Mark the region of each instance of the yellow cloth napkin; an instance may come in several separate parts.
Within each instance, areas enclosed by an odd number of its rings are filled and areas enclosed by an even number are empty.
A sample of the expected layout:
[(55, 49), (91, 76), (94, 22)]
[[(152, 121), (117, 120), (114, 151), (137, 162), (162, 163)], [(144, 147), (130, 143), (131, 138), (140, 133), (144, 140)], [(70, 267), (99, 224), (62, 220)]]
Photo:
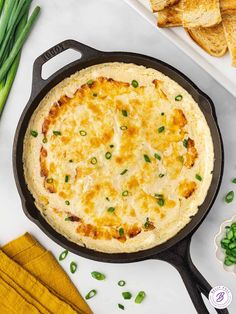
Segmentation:
[(76, 313), (83, 314), (92, 314), (91, 310), (82, 298), (77, 290), (69, 278), (57, 262), (53, 255), (39, 244), (30, 234), (27, 233), (22, 236), (12, 241), (4, 246), (0, 249), (0, 313), (8, 314), (35, 314), (33, 313), (72, 314)]

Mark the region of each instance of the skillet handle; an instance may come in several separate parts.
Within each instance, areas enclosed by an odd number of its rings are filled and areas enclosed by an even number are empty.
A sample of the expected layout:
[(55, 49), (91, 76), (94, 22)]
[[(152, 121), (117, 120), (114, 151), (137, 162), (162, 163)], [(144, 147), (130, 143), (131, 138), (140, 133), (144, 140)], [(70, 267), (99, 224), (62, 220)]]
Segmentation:
[(73, 49), (77, 51), (81, 54), (81, 58), (80, 56), (81, 61), (85, 61), (91, 57), (103, 53), (99, 51), (79, 42), (69, 39), (71, 40), (66, 40), (52, 47), (39, 56), (35, 61), (33, 65), (33, 75), (32, 90), (32, 94), (36, 93), (40, 90), (46, 85), (47, 85), (53, 75), (47, 79), (45, 81), (42, 77), (42, 69), (43, 65), (56, 56), (61, 53), (67, 50), (68, 49)]
[[(205, 305), (201, 294), (205, 295), (208, 300), (209, 293), (212, 288), (205, 278), (201, 274), (195, 266), (192, 261), (190, 254), (190, 249), (191, 237), (190, 237), (181, 241), (166, 251), (165, 250), (152, 258), (157, 259), (163, 260), (169, 263), (177, 269), (181, 276), (183, 280), (187, 290), (196, 309), (198, 314), (210, 314)], [(227, 314), (229, 313), (227, 309), (215, 309), (217, 313), (223, 314)]]

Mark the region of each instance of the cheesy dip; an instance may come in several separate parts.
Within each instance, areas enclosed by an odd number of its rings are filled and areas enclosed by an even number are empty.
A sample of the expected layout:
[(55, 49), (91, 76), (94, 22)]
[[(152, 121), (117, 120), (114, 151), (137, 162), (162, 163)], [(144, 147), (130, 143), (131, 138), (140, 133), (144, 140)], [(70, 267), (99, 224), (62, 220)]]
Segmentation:
[(212, 138), (204, 116), (199, 107), (188, 92), (171, 79), (156, 70), (126, 63), (107, 63), (89, 67), (78, 72), (61, 82), (48, 93), (36, 109), (30, 121), (24, 143), (24, 168), (26, 181), (35, 201), (36, 206), (47, 221), (55, 230), (77, 244), (103, 252), (131, 252), (143, 250), (160, 244), (171, 238), (187, 225), (204, 200), (211, 182), (214, 160)]

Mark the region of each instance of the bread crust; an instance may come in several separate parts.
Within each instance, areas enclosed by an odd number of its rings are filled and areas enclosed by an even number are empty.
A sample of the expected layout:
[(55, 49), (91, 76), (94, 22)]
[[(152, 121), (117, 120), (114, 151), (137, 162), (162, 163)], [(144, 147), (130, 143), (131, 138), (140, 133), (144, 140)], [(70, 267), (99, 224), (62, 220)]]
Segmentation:
[(167, 7), (171, 6), (179, 2), (179, 0), (150, 0), (151, 7), (153, 11), (153, 12), (157, 12), (162, 10)]
[(173, 27), (182, 26), (182, 21), (183, 9), (182, 11), (183, 5), (183, 0), (180, 0), (178, 3), (163, 10), (159, 12), (158, 13), (158, 26), (163, 28), (168, 27)]
[(223, 25), (226, 39), (229, 50), (231, 55), (232, 63), (233, 66), (236, 67), (236, 10), (227, 10), (223, 12), (222, 13)]

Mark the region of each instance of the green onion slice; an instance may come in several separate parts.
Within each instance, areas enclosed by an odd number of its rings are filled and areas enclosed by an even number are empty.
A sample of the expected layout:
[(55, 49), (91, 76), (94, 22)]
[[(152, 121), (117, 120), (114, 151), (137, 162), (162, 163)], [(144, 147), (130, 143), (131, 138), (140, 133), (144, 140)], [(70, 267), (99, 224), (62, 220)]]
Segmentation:
[(77, 269), (77, 264), (76, 263), (72, 261), (70, 264), (70, 270), (73, 275), (76, 271)]
[(86, 136), (87, 134), (88, 133), (84, 130), (80, 130), (79, 132), (81, 136)]
[(137, 295), (135, 299), (135, 303), (139, 304), (142, 303), (142, 302), (144, 299), (146, 295), (147, 294), (143, 291), (140, 291)]
[(161, 115), (164, 116), (166, 114), (163, 112), (161, 112)]
[(59, 261), (60, 261), (64, 260), (67, 256), (68, 254), (68, 250), (66, 250), (62, 252), (59, 256)]
[(161, 178), (164, 177), (164, 174), (160, 173), (162, 174), (159, 174), (160, 179)]
[(60, 136), (61, 134), (61, 132), (59, 131), (53, 131), (53, 134), (56, 136)]
[(109, 160), (109, 158), (110, 160), (112, 156), (111, 152), (106, 152), (105, 157), (105, 158)]
[(88, 293), (85, 297), (86, 300), (93, 298), (97, 293), (98, 292), (94, 289), (92, 289), (92, 290), (88, 292)]
[(106, 199), (107, 201), (111, 201), (110, 200), (107, 196)]
[(70, 176), (68, 175), (66, 175), (65, 178), (65, 182), (68, 183), (69, 181)]
[(122, 126), (119, 128), (123, 131), (128, 129), (128, 127), (126, 126)]
[(149, 163), (151, 163), (151, 161), (148, 155), (144, 154), (143, 156), (145, 161)]
[(165, 128), (166, 127), (162, 126), (158, 128), (158, 133), (160, 133), (164, 132)]
[(157, 202), (159, 206), (162, 206), (160, 207), (164, 206), (165, 202), (163, 198), (159, 198)]
[(198, 174), (196, 174), (195, 177), (197, 180), (202, 181), (202, 177)]
[(134, 80), (132, 80), (131, 85), (135, 88), (137, 88), (139, 85), (138, 81)]
[(37, 137), (38, 136), (38, 132), (33, 130), (31, 130), (30, 133), (33, 137)]
[(123, 310), (125, 309), (124, 305), (120, 304), (118, 304), (118, 307)]
[(157, 160), (161, 160), (161, 156), (159, 154), (155, 153), (154, 156)]
[(46, 137), (44, 137), (42, 141), (43, 143), (47, 143), (48, 141)]
[(92, 162), (90, 163), (94, 165), (97, 164), (97, 158), (95, 157), (93, 157), (90, 162)]
[(231, 203), (233, 201), (234, 197), (234, 191), (230, 191), (230, 193), (229, 191), (225, 197), (226, 204), (227, 203)]
[(128, 112), (126, 110), (122, 110), (122, 114), (125, 118), (126, 117), (128, 116)]
[(89, 86), (93, 84), (95, 82), (93, 81), (95, 80), (91, 79), (87, 81), (87, 85), (89, 85)]
[(93, 96), (96, 97), (97, 97), (97, 93), (93, 93)]
[(113, 211), (114, 213), (115, 209), (114, 207), (109, 207), (107, 210), (107, 211), (112, 213)]
[(53, 183), (53, 178), (49, 178), (45, 181), (50, 184)]
[(180, 94), (176, 96), (175, 99), (177, 101), (181, 101), (183, 98), (184, 97)]
[(67, 199), (65, 202), (66, 205), (70, 205), (70, 203)]
[(74, 161), (71, 159), (68, 161), (71, 163)]
[(236, 179), (235, 177), (232, 181), (235, 185), (236, 183)]
[(184, 139), (183, 142), (183, 146), (186, 148), (188, 148), (188, 139)]
[(124, 280), (120, 280), (118, 283), (118, 285), (122, 287), (125, 286), (126, 282)]
[(122, 196), (128, 196), (129, 193), (128, 190), (126, 190), (122, 192)]
[(123, 228), (119, 228), (119, 234), (121, 237), (124, 236), (124, 229)]
[(129, 169), (124, 169), (120, 174), (120, 175), (124, 175), (128, 170)]
[(105, 279), (106, 278), (105, 275), (99, 272), (95, 271), (94, 270), (91, 274), (94, 279), (95, 277), (95, 279), (100, 281)]
[(114, 148), (114, 145), (112, 144), (108, 146), (110, 146), (110, 148)]
[(124, 299), (128, 300), (132, 298), (132, 294), (131, 293), (127, 291), (128, 292), (122, 292), (122, 295)]

